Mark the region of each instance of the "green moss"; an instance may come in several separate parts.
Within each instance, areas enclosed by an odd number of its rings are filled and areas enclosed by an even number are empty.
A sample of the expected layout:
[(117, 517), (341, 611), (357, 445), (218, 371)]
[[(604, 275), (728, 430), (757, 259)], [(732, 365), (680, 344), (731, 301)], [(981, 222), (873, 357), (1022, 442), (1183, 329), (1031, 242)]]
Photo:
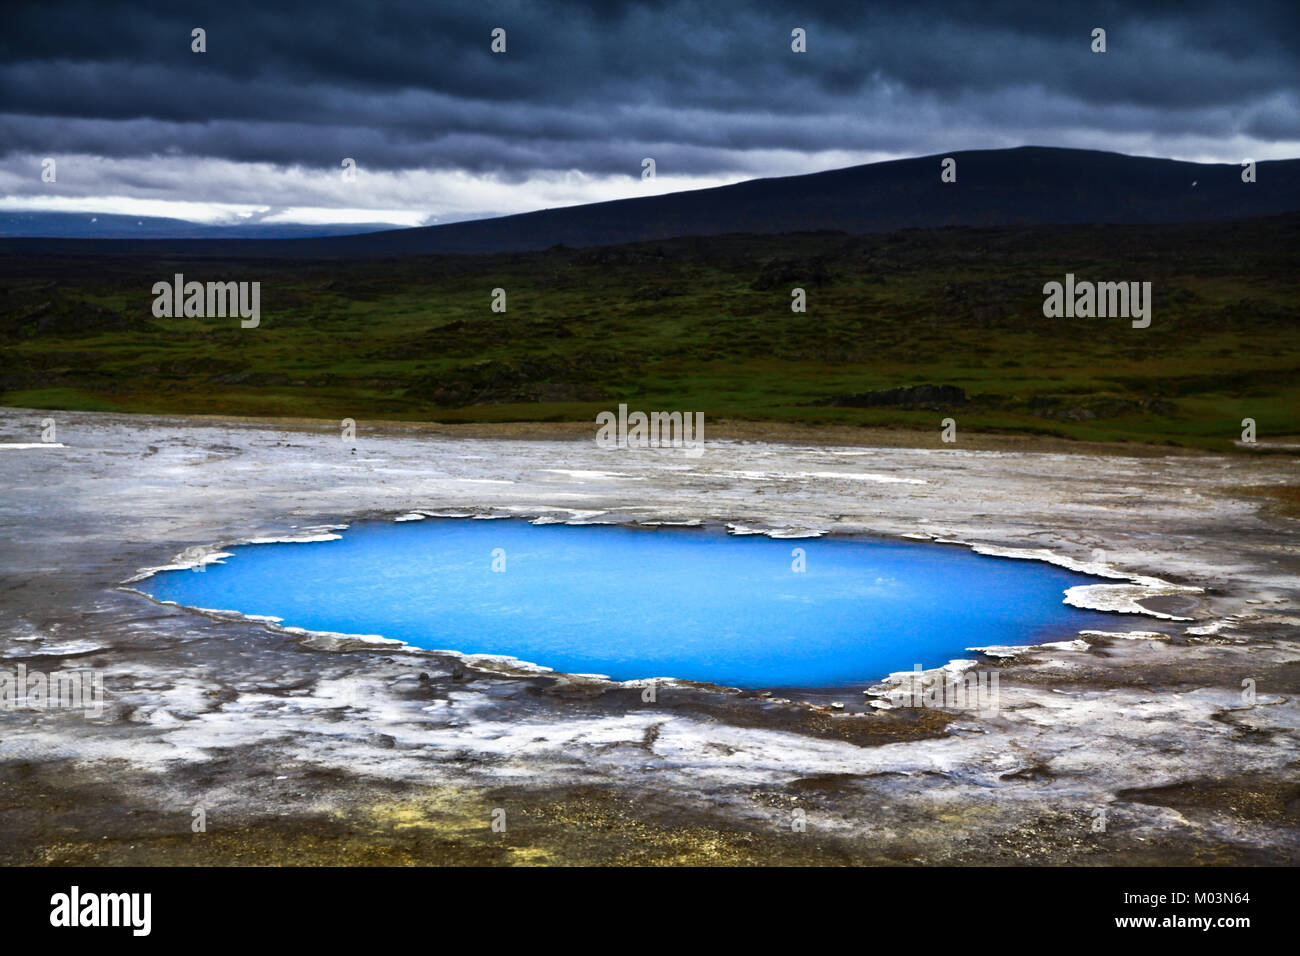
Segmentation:
[[(618, 402), (748, 420), (934, 429), (949, 414), (965, 429), (1231, 449), (1244, 417), (1255, 418), (1261, 437), (1300, 431), (1300, 283), (1286, 250), (1294, 245), (1294, 216), (1238, 225), (1231, 244), (1219, 242), (1219, 225), (943, 229), (859, 237), (828, 233), (660, 242), (602, 249), (344, 262), (150, 262), (113, 258), (67, 260), (10, 258), (0, 263), (1, 402), (12, 405), (149, 412), (411, 419), (468, 422), (584, 420)], [(1156, 297), (1152, 327), (1138, 331), (1121, 319), (1055, 320), (1042, 317), (1042, 284), (1068, 271), (1085, 278), (1152, 281)], [(238, 319), (154, 319), (151, 284), (177, 270), (191, 277), (261, 281), (263, 313), (259, 329), (240, 329)], [(966, 390), (969, 403), (949, 409), (853, 408), (819, 404), (834, 396), (917, 383), (953, 384)], [(830, 281), (807, 285), (808, 313), (790, 313), (790, 286), (806, 281), (761, 282), (766, 261), (784, 260), (795, 277), (815, 258)], [(509, 312), (490, 312), (491, 289), (507, 289)]]

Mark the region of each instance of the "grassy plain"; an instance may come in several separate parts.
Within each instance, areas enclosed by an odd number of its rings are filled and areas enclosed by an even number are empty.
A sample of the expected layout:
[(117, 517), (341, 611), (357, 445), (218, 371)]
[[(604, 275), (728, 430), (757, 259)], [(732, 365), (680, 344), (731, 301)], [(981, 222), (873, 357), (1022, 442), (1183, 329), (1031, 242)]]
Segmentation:
[[(914, 230), (867, 236), (821, 233), (703, 238), (531, 253), (321, 261), (237, 259), (11, 256), (0, 259), (0, 403), (26, 407), (138, 412), (471, 422), (585, 421), (623, 401), (638, 409), (701, 411), (710, 419), (936, 430), (949, 414), (966, 430), (1230, 449), (1245, 417), (1255, 419), (1261, 440), (1300, 432), (1300, 214), (1241, 222), (1153, 226), (1040, 226)], [(1042, 316), (1043, 284), (1072, 272), (1081, 280), (1153, 282), (1152, 326), (1135, 330), (1126, 319), (1050, 319)], [(179, 272), (188, 280), (261, 282), (260, 327), (241, 330), (238, 318), (154, 318), (151, 287)], [(861, 393), (915, 384), (960, 386), (968, 398), (960, 404), (915, 403), (856, 407), (828, 403)], [(791, 313), (791, 288), (807, 290), (807, 313)], [(494, 288), (506, 289), (507, 312), (490, 311)]]

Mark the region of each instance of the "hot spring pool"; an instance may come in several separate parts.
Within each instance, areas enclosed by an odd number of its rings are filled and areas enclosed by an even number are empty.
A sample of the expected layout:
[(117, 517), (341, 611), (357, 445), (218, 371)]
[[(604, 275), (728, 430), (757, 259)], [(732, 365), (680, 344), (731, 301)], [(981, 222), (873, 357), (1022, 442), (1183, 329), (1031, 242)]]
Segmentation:
[(829, 687), (872, 683), (890, 672), (940, 665), (976, 646), (1037, 643), (1073, 637), (1078, 629), (1126, 630), (1118, 617), (1063, 605), (1064, 589), (1100, 580), (1039, 562), (985, 557), (960, 547), (892, 540), (836, 538), (776, 539), (696, 529), (642, 530), (616, 526), (534, 525), (523, 520), (431, 520), (420, 523), (361, 523), (328, 542), (245, 545), (230, 549), (232, 557), (203, 571), (163, 571), (139, 585), (150, 596), (188, 606), (278, 617), (283, 624), (312, 630), (381, 635), (424, 648), (507, 655), (567, 673), (600, 673), (618, 680), (670, 676), (742, 687)]

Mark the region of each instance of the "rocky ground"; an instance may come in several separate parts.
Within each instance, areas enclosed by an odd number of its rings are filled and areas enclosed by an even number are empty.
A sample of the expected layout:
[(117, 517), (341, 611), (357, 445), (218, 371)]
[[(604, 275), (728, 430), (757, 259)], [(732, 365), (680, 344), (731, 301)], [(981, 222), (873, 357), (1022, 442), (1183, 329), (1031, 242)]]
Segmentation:
[[(938, 441), (845, 429), (829, 433), (716, 429), (697, 459), (672, 450), (600, 450), (592, 428), (366, 426), (346, 443), (334, 423), (229, 421), (0, 409), (0, 548), (0, 670), (100, 670), (107, 698), (100, 715), (62, 709), (0, 711), (0, 861), (9, 864), (246, 863), (770, 863), (1293, 864), (1300, 859), (1300, 549), (1296, 523), (1258, 493), (1295, 483), (1294, 455), (1207, 455), (1006, 439)], [(664, 684), (648, 703), (643, 688), (335, 636), (299, 634), (240, 618), (156, 604), (129, 586), (141, 570), (251, 539), (299, 537), (358, 520), (426, 512), (591, 521), (729, 523), (736, 532), (905, 534), (1106, 573), (1116, 581), (1071, 595), (1077, 603), (1133, 613), (1132, 630), (1016, 651), (992, 648), (970, 659), (999, 673), (1001, 707), (994, 713), (888, 706), (881, 686), (840, 710), (826, 694), (766, 696), (707, 686)], [(55, 418), (59, 447), (37, 447), (43, 418)]]

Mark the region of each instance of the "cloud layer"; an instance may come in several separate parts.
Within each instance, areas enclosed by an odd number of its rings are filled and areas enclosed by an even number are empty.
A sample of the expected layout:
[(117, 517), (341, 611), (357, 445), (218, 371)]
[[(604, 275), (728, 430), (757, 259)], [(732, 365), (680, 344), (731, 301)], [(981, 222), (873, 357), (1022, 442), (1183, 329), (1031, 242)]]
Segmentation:
[[(461, 219), (954, 150), (1029, 144), (1087, 147), (1187, 159), (1231, 162), (1300, 156), (1300, 14), (1286, 1), (1239, 8), (1191, 3), (1146, 9), (1129, 4), (921, 3), (886, 11), (837, 3), (715, 2), (563, 3), (268, 3), (230, 0), (182, 11), (174, 3), (45, 3), (7, 12), (0, 47), (0, 206), (121, 211), (131, 202), (171, 203), (188, 218), (370, 216), (403, 224)], [(791, 52), (791, 29), (807, 31), (807, 53)], [(1107, 30), (1107, 53), (1090, 51), (1093, 28)], [(360, 174), (349, 184), (340, 175), (343, 158), (355, 158)], [(206, 30), (207, 53), (190, 51), (194, 27)], [(57, 161), (57, 182), (41, 182), (41, 160)], [(491, 53), (491, 32), (506, 29), (506, 53)], [(658, 180), (642, 182), (641, 162), (655, 158)]]

